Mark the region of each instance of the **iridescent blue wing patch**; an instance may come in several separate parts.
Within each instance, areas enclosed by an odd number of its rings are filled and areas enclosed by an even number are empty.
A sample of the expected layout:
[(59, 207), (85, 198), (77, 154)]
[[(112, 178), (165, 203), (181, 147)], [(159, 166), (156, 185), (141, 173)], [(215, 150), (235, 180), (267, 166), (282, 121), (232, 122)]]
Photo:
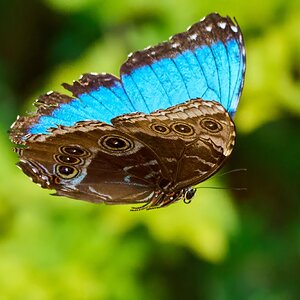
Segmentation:
[(81, 121), (94, 120), (110, 123), (110, 120), (119, 115), (136, 111), (136, 108), (128, 97), (119, 79), (110, 74), (102, 73), (104, 74), (84, 74), (78, 81), (74, 81), (72, 85), (66, 84), (62, 84), (66, 89), (72, 92), (74, 98), (66, 95), (55, 92), (50, 92), (41, 96), (36, 100), (35, 105), (38, 108), (36, 113), (30, 116), (20, 117), (17, 120), (11, 127), (12, 134), (14, 134), (14, 143), (22, 143), (30, 137), (34, 135), (49, 134), (51, 128), (56, 128), (59, 126), (72, 126)]
[(245, 52), (242, 34), (237, 23), (232, 21), (229, 17), (222, 17), (214, 12), (189, 28), (186, 32), (176, 34), (167, 41), (155, 46), (133, 53), (121, 67), (121, 80), (110, 74), (85, 74), (71, 85), (63, 84), (66, 89), (72, 92), (73, 97), (54, 92), (47, 93), (36, 100), (37, 112), (30, 116), (20, 118), (12, 125), (11, 132), (15, 143), (24, 143), (30, 136), (34, 139), (36, 135), (49, 134), (52, 128), (56, 128), (60, 126), (73, 126), (78, 122), (91, 120), (111, 123), (112, 119), (120, 115), (136, 112), (148, 113), (173, 106), (191, 99), (200, 98), (207, 100), (215, 100), (222, 104), (232, 117), (237, 108), (243, 85), (245, 69)]
[(243, 85), (245, 69), (245, 52), (242, 34), (237, 23), (233, 22), (229, 17), (222, 17), (215, 13), (209, 15), (199, 22), (190, 27), (186, 32), (176, 34), (167, 41), (156, 46), (131, 54), (126, 62), (121, 66), (121, 78), (125, 91), (135, 104), (144, 102), (150, 112), (159, 109), (164, 109), (191, 99), (198, 98), (217, 101), (223, 105), (229, 113), (233, 116), (237, 108)]

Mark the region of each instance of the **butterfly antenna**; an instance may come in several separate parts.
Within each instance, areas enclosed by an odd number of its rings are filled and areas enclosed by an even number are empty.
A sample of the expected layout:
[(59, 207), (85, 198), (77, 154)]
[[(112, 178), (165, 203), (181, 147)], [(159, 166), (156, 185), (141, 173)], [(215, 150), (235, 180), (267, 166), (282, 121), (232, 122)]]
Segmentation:
[(222, 173), (217, 175), (216, 177), (220, 177), (225, 175), (237, 172), (245, 172), (248, 170), (245, 168), (238, 168), (240, 169), (235, 169)]
[(198, 186), (200, 187), (195, 187), (195, 189), (206, 189), (204, 188), (211, 189), (227, 190), (243, 191), (245, 191), (248, 189), (244, 187), (239, 188), (231, 187), (215, 187), (211, 186), (213, 187), (205, 186)]

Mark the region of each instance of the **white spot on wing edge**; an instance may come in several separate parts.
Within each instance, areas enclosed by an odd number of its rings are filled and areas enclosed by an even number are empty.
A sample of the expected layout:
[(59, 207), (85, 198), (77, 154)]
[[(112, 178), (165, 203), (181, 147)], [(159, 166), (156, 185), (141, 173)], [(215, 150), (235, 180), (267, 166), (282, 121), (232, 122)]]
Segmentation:
[(190, 37), (190, 40), (196, 40), (198, 35), (199, 34), (195, 33), (191, 35), (190, 35), (189, 39)]
[(243, 43), (243, 39), (241, 34), (240, 33), (239, 38), (240, 43)]
[(170, 46), (173, 48), (176, 48), (180, 46), (180, 44), (178, 43), (174, 43)]
[(219, 27), (222, 29), (225, 29), (227, 25), (227, 23), (225, 22), (218, 22), (217, 25)]
[(242, 47), (242, 55), (245, 56), (246, 54), (246, 52), (245, 47)]
[(238, 32), (238, 28), (236, 26), (232, 25), (230, 25), (232, 31), (236, 33)]
[(209, 32), (213, 31), (212, 30), (212, 26), (210, 25), (206, 26), (205, 29)]

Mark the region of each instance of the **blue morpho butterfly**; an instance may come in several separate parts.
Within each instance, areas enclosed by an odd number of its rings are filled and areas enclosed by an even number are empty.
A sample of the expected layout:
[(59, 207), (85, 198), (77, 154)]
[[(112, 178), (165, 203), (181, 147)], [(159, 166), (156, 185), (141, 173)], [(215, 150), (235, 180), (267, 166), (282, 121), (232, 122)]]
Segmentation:
[(235, 128), (232, 118), (236, 111), (243, 85), (245, 69), (245, 51), (242, 34), (237, 22), (213, 12), (183, 32), (173, 36), (167, 41), (152, 47), (130, 54), (126, 62), (121, 66), (120, 79), (110, 74), (85, 74), (71, 85), (63, 84), (66, 89), (72, 92), (74, 98), (55, 92), (49, 92), (36, 100), (37, 112), (32, 115), (20, 118), (11, 126), (10, 137), (15, 144), (21, 145), (16, 151), (20, 158), (19, 167), (35, 182), (44, 188), (55, 189), (57, 195), (94, 202), (103, 202), (107, 204), (128, 204), (145, 203), (136, 210), (162, 207), (182, 199), (190, 200), (195, 192), (193, 186), (212, 176), (223, 164), (232, 151), (235, 141)]

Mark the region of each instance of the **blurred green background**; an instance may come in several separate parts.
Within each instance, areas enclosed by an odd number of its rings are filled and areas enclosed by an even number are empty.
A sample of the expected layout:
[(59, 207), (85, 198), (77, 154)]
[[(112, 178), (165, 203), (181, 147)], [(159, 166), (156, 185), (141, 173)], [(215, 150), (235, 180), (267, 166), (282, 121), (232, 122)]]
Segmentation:
[[(298, 0), (253, 0), (248, 2), (234, 1), (151, 0), (108, 1), (94, 0), (12, 0), (0, 2), (0, 148), (0, 299), (222, 299), (300, 299), (300, 127), (300, 4)], [(221, 173), (238, 168), (247, 168), (248, 171), (217, 176), (199, 186), (228, 187), (232, 189), (200, 189), (191, 204), (178, 203), (165, 209), (142, 212), (130, 212), (128, 206), (99, 206), (69, 199), (49, 196), (50, 192), (33, 184), (15, 166), (17, 158), (8, 139), (7, 130), (17, 115), (33, 109), (31, 104), (36, 97), (49, 90), (63, 91), (59, 83), (70, 82), (86, 72), (110, 72), (117, 74), (128, 53), (162, 41), (213, 11), (236, 17), (244, 34), (247, 53), (247, 68), (245, 86), (236, 118), (238, 137), (234, 153)], [(248, 191), (235, 191), (233, 187), (247, 187)]]

